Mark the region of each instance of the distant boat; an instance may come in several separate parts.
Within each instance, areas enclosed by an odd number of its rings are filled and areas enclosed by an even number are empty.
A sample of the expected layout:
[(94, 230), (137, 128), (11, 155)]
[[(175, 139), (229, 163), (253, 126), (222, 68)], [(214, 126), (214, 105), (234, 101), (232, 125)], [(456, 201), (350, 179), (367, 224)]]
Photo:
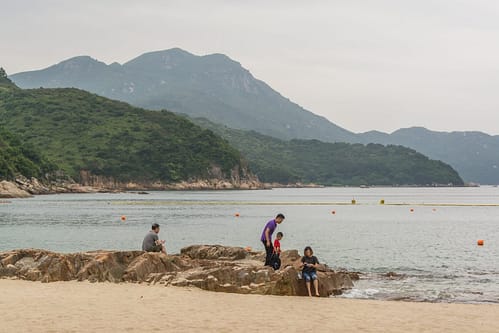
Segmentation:
[(360, 185), (360, 188), (367, 189), (365, 188), (370, 188), (370, 186), (366, 185)]

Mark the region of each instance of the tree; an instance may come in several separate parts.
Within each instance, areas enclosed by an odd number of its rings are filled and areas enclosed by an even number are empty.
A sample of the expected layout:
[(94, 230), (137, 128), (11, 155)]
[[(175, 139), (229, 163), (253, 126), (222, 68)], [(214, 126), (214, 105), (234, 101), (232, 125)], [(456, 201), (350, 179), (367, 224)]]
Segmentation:
[(6, 85), (10, 86), (13, 85), (11, 81), (7, 76), (7, 74), (5, 70), (1, 67), (0, 68), (0, 85), (4, 86)]

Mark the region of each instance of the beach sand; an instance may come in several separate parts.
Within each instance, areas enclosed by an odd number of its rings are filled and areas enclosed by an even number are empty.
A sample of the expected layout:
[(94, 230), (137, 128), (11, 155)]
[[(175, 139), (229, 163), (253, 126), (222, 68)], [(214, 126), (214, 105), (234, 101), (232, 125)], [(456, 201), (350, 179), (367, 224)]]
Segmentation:
[(266, 331), (311, 332), (499, 332), (499, 305), (438, 304), (315, 298), (247, 295), (216, 293), (192, 289), (148, 285), (75, 282), (42, 283), (13, 280), (0, 280), (0, 332), (262, 332)]

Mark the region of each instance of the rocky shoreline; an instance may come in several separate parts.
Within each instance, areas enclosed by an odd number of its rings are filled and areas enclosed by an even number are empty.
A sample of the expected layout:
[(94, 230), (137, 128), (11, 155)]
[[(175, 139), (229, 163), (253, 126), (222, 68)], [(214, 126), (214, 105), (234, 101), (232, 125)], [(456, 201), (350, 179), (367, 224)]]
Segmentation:
[(143, 194), (146, 191), (153, 191), (170, 190), (174, 191), (191, 190), (259, 190), (269, 188), (257, 180), (251, 180), (235, 182), (217, 179), (205, 180), (184, 181), (177, 183), (137, 183), (133, 182), (123, 183), (114, 182), (102, 183), (92, 183), (91, 185), (87, 183), (78, 183), (71, 181), (42, 182), (35, 178), (28, 179), (23, 177), (19, 177), (12, 181), (0, 180), (0, 198), (28, 198), (34, 195), (76, 193), (113, 193), (131, 191), (138, 191)]
[[(44, 282), (67, 281), (114, 282), (146, 283), (182, 287), (195, 287), (210, 291), (249, 294), (299, 296), (307, 295), (304, 281), (299, 276), (298, 264), (301, 258), (296, 250), (282, 252), (282, 268), (277, 271), (263, 265), (263, 253), (251, 252), (239, 247), (228, 247), (217, 245), (194, 245), (182, 249), (179, 255), (169, 255), (139, 251), (97, 251), (68, 254), (58, 253), (42, 250), (29, 249), (0, 252), (0, 278), (9, 278)], [(336, 272), (324, 266), (318, 272), (320, 284), (320, 296), (325, 297), (341, 294), (345, 290), (353, 287), (352, 280), (359, 279), (355, 273)]]
[(81, 184), (67, 179), (50, 182), (42, 182), (35, 178), (27, 178), (21, 176), (12, 181), (4, 180), (0, 182), (0, 199), (13, 198), (27, 198), (37, 195), (53, 194), (76, 193), (114, 193), (132, 191), (142, 194), (146, 194), (146, 191), (178, 191), (199, 190), (203, 191), (216, 190), (261, 190), (277, 188), (322, 188), (323, 186), (315, 184), (304, 184), (300, 183), (294, 184), (262, 183), (256, 179), (242, 180), (230, 180), (212, 179), (185, 181), (174, 183), (148, 182), (147, 183), (131, 182), (118, 182), (108, 179), (104, 180), (99, 178), (85, 179)]

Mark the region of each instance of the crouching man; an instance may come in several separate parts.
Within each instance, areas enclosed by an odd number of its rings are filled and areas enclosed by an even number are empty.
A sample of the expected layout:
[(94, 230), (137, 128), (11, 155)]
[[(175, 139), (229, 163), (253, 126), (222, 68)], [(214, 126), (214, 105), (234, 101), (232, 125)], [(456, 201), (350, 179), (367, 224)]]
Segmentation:
[(154, 223), (151, 230), (147, 234), (144, 238), (142, 245), (142, 249), (143, 251), (152, 252), (162, 252), (166, 254), (165, 241), (163, 240), (159, 240), (159, 239), (158, 235), (160, 231), (160, 227), (158, 223)]

